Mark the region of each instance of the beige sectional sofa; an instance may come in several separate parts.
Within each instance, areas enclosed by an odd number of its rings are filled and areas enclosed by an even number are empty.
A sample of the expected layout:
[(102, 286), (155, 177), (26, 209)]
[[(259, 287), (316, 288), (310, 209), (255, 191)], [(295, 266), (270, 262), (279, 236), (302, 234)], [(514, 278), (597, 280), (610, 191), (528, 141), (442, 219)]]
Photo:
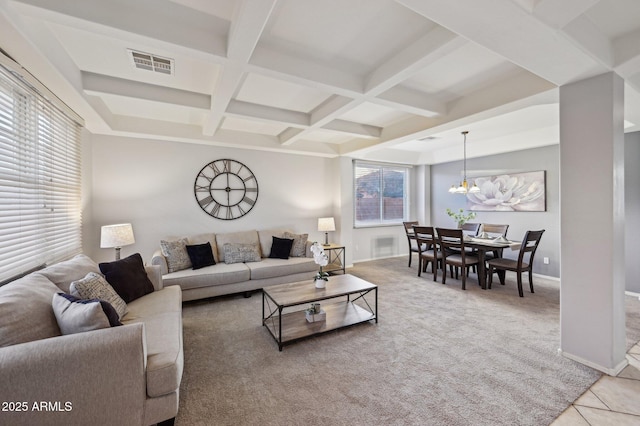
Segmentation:
[(0, 287), (0, 401), (4, 409), (0, 414), (0, 423), (9, 425), (149, 425), (173, 419), (178, 412), (179, 390), (183, 370), (182, 305), (180, 288), (175, 286), (164, 287), (159, 267), (144, 267), (154, 291), (127, 303), (128, 312), (120, 320), (123, 325), (73, 334), (62, 335), (52, 308), (52, 299), (57, 292), (69, 293), (70, 282), (80, 280), (90, 272), (101, 273), (98, 265), (85, 255), (78, 255), (74, 259), (56, 264)]
[[(210, 242), (216, 264), (198, 269), (187, 267), (180, 270), (169, 272), (170, 259), (166, 258), (171, 254), (158, 249), (153, 255), (151, 263), (161, 268), (164, 286), (178, 286), (182, 288), (183, 300), (187, 301), (228, 294), (247, 292), (260, 289), (270, 285), (300, 281), (311, 280), (318, 267), (314, 262), (310, 247), (312, 242), (306, 240), (306, 234), (297, 234), (285, 229), (269, 229), (267, 230), (253, 230), (233, 233), (201, 234), (184, 237), (168, 237), (164, 241), (181, 241), (193, 245)], [(273, 237), (282, 238), (296, 238), (304, 240), (304, 247), (300, 252), (301, 256), (292, 256), (287, 259), (271, 258)], [(260, 254), (259, 261), (229, 263), (225, 262), (225, 244), (232, 245), (236, 244), (256, 246)]]

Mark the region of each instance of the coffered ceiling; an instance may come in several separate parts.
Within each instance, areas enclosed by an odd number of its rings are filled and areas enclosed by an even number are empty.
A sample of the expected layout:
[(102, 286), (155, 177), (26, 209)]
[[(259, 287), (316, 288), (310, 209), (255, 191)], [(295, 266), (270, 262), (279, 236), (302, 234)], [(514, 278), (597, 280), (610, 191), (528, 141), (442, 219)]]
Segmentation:
[[(558, 143), (558, 86), (613, 70), (625, 79), (625, 115), (627, 131), (640, 130), (640, 1), (631, 0), (283, 0), (0, 0), (0, 47), (84, 118), (87, 129), (93, 133), (325, 156), (345, 156), (417, 164), (432, 164), (461, 158), (462, 130), (469, 130), (468, 155), (472, 157)], [(133, 51), (157, 58), (161, 72), (136, 68)]]

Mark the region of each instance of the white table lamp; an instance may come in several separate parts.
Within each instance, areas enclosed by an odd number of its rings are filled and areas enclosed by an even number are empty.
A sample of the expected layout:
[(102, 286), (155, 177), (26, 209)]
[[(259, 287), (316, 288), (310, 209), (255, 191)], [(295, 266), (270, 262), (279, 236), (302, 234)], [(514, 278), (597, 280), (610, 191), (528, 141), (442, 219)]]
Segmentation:
[(125, 223), (123, 224), (118, 224), (102, 226), (101, 231), (101, 248), (115, 248), (116, 252), (115, 259), (120, 260), (120, 251), (121, 247), (133, 244), (135, 241), (131, 223)]
[(335, 231), (335, 222), (333, 217), (327, 217), (325, 218), (319, 218), (318, 221), (318, 231), (323, 232), (325, 232), (325, 241), (324, 245), (327, 246), (329, 245), (328, 240), (328, 232)]

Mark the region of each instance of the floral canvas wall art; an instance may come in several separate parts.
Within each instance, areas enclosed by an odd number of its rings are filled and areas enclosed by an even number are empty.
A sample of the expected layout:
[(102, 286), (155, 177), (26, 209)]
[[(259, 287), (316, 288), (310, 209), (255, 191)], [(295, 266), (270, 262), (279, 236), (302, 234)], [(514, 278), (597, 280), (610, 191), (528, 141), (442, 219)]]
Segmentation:
[(475, 183), (480, 189), (480, 193), (467, 193), (467, 210), (478, 211), (546, 211), (546, 200), (545, 171), (533, 171), (535, 172), (516, 173), (476, 178)]

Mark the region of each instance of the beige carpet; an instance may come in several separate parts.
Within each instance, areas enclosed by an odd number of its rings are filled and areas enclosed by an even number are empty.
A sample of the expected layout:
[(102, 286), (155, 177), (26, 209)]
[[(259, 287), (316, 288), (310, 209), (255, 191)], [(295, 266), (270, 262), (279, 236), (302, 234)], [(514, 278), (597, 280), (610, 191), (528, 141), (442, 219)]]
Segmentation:
[[(177, 425), (547, 425), (592, 384), (600, 376), (599, 372), (557, 355), (559, 344), (559, 283), (537, 278), (534, 282), (536, 293), (518, 297), (513, 277), (508, 277), (507, 285), (484, 291), (479, 288), (473, 274), (462, 292), (459, 280), (448, 280), (446, 286), (433, 282), (430, 273), (418, 279), (416, 266), (408, 268), (404, 257), (356, 264), (349, 272), (379, 285), (379, 324), (367, 323), (290, 344), (281, 352), (261, 322), (261, 293), (256, 293), (250, 298), (235, 296), (184, 303), (184, 324), (185, 365)], [(628, 347), (640, 339), (640, 302), (635, 298), (627, 297)]]

